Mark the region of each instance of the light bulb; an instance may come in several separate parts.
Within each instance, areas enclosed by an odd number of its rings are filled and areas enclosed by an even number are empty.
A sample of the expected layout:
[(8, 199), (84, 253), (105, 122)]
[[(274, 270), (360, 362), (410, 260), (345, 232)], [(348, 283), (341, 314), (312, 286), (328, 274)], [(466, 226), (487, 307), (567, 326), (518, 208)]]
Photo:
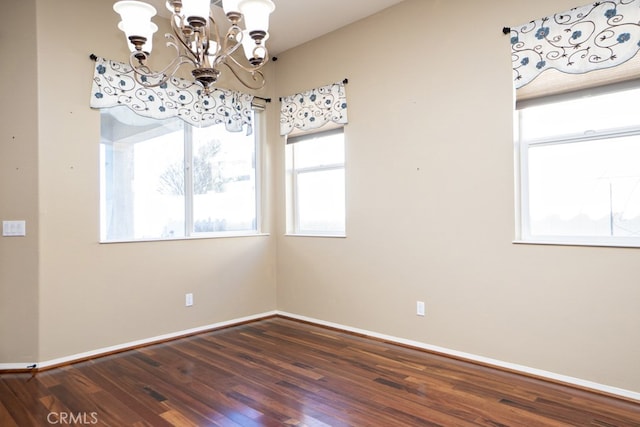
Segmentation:
[(114, 11), (121, 15), (122, 20), (118, 27), (128, 36), (143, 36), (149, 33), (151, 26), (151, 19), (156, 13), (156, 9), (152, 6), (146, 3), (138, 1), (127, 0), (116, 2), (113, 6)]
[(240, 1), (241, 0), (223, 0), (222, 5), (223, 5), (223, 9), (226, 15), (227, 13), (234, 12), (239, 13), (240, 11), (238, 5)]
[(268, 32), (269, 24), (269, 16), (275, 9), (274, 3), (270, 0), (240, 0), (238, 6), (241, 12), (244, 16), (245, 27), (249, 32), (250, 34), (257, 32), (266, 34)]
[(144, 51), (148, 53), (152, 53), (153, 43), (153, 35), (158, 29), (157, 25), (149, 21), (149, 26), (146, 31), (142, 31), (141, 30), (142, 34), (127, 34), (124, 28), (123, 22), (122, 21), (118, 24), (118, 28), (124, 32), (127, 40), (127, 44), (132, 52), (136, 50), (134, 44), (130, 42), (129, 37), (133, 35), (134, 36), (141, 36), (147, 39), (144, 45)]
[(182, 13), (186, 18), (193, 17), (198, 17), (203, 18), (207, 21), (210, 14), (210, 0), (183, 0), (182, 7)]

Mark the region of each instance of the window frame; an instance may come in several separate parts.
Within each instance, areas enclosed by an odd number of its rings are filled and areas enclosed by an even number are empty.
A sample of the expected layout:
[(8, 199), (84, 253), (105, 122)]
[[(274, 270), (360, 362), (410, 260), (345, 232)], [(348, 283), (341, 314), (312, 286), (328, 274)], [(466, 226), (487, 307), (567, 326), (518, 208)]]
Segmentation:
[[(314, 237), (331, 237), (342, 238), (346, 237), (347, 232), (346, 207), (346, 140), (344, 126), (336, 126), (324, 127), (317, 130), (306, 132), (300, 132), (287, 136), (287, 138), (285, 150), (290, 150), (290, 152), (285, 154), (286, 159), (285, 164), (287, 178), (285, 199), (286, 197), (286, 235), (291, 236)], [(300, 175), (308, 173), (337, 171), (342, 169), (344, 176), (345, 203), (344, 220), (344, 230), (330, 230), (322, 231), (301, 229), (300, 225), (299, 190), (298, 180)], [(339, 163), (331, 163), (313, 166), (309, 166), (300, 168), (295, 168), (295, 144), (299, 142), (316, 138), (320, 136), (327, 136), (338, 133), (342, 135), (343, 155), (343, 162)]]
[[(194, 138), (193, 125), (185, 122), (183, 126), (183, 140), (184, 192), (184, 236), (174, 237), (165, 237), (109, 239), (102, 239), (103, 208), (102, 203), (102, 183), (100, 184), (99, 235), (98, 241), (102, 244), (121, 243), (155, 242), (162, 241), (191, 240), (218, 238), (255, 236), (265, 235), (264, 228), (262, 197), (263, 189), (263, 152), (264, 136), (266, 129), (266, 121), (263, 115), (263, 110), (256, 107), (253, 111), (253, 133), (254, 155), (253, 161), (255, 174), (254, 190), (255, 218), (255, 228), (250, 230), (201, 232), (195, 232), (194, 203), (194, 190), (193, 173), (194, 161), (193, 152)], [(100, 176), (104, 173), (102, 157), (100, 163)], [(126, 107), (119, 106), (114, 108), (121, 108), (126, 109)], [(222, 123), (213, 126), (223, 126)]]
[(633, 136), (640, 136), (640, 117), (636, 123), (629, 126), (621, 126), (598, 131), (586, 131), (582, 134), (559, 135), (536, 138), (528, 140), (523, 138), (520, 127), (521, 115), (521, 110), (533, 106), (556, 103), (588, 97), (625, 91), (640, 88), (639, 79), (573, 91), (568, 93), (551, 95), (517, 102), (513, 117), (514, 131), (515, 201), (516, 226), (514, 243), (575, 246), (614, 247), (636, 248), (640, 246), (640, 237), (623, 236), (571, 235), (532, 235), (531, 228), (529, 186), (529, 148), (547, 145), (557, 145), (595, 141), (605, 142), (612, 139)]

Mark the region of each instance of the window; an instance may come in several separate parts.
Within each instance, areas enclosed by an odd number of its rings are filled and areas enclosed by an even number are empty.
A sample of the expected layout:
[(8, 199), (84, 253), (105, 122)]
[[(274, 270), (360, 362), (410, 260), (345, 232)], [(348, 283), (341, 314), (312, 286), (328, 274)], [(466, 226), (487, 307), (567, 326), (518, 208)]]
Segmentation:
[(291, 234), (304, 235), (322, 235), (345, 236), (345, 150), (343, 128), (287, 138), (286, 154), (288, 183), (287, 187), (288, 221), (287, 233)]
[(100, 183), (101, 205), (101, 242), (183, 238), (235, 234), (257, 234), (256, 149), (255, 135), (247, 136), (241, 132), (227, 132), (222, 124), (198, 129), (177, 118), (158, 120), (141, 117), (123, 106), (101, 110)]
[(640, 246), (640, 107), (637, 101), (640, 96), (640, 84), (628, 82), (621, 84), (523, 102), (517, 109), (518, 131), (516, 137), (520, 176), (520, 239), (527, 242), (604, 245), (613, 246)]

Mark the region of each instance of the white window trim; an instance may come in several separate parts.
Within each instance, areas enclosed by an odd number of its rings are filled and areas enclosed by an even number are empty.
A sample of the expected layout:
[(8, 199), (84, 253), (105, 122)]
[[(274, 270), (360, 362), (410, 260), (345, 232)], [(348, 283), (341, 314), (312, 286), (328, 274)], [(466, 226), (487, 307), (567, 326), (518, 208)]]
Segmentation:
[(263, 213), (265, 209), (263, 196), (265, 181), (261, 175), (264, 169), (263, 146), (265, 142), (266, 122), (261, 109), (254, 109), (253, 123), (255, 168), (255, 186), (256, 226), (255, 230), (207, 232), (193, 232), (193, 177), (191, 173), (193, 160), (192, 156), (193, 152), (192, 126), (188, 124), (184, 127), (185, 185), (185, 236), (173, 237), (133, 239), (120, 239), (102, 240), (98, 228), (98, 244), (107, 244), (135, 243), (192, 240), (261, 236), (267, 236), (271, 235), (266, 230)]
[(537, 105), (543, 103), (557, 102), (574, 98), (585, 92), (591, 95), (608, 93), (619, 90), (638, 87), (639, 79), (592, 88), (566, 94), (557, 94), (544, 98), (528, 100), (518, 104), (513, 116), (514, 138), (515, 206), (516, 226), (514, 244), (577, 246), (630, 248), (640, 248), (640, 237), (602, 236), (565, 236), (531, 235), (530, 230), (528, 183), (528, 148), (537, 145), (562, 144), (640, 135), (640, 124), (623, 128), (598, 132), (594, 131), (584, 135), (569, 135), (551, 138), (542, 138), (526, 141), (522, 141), (519, 125), (519, 109), (524, 106)]
[[(297, 203), (298, 198), (297, 191), (298, 187), (297, 182), (297, 178), (301, 171), (304, 173), (311, 172), (317, 172), (333, 170), (341, 170), (345, 171), (345, 187), (346, 185), (346, 151), (344, 162), (298, 169), (294, 169), (295, 161), (295, 150), (292, 151), (290, 162), (285, 165), (286, 181), (286, 192), (285, 196), (286, 202), (286, 219), (285, 236), (298, 237), (346, 238), (346, 199), (345, 202), (345, 232), (329, 231), (324, 232), (316, 230), (312, 231), (300, 229), (300, 220)], [(344, 125), (330, 123), (320, 128), (307, 131), (295, 131), (288, 135), (287, 138), (298, 138), (303, 139), (316, 137), (317, 134), (328, 133), (339, 130), (343, 133), (343, 138), (345, 137), (344, 130)]]
[[(201, 232), (193, 232), (193, 177), (191, 173), (187, 173), (188, 179), (185, 179), (185, 185), (189, 181), (190, 191), (185, 199), (185, 215), (188, 215), (185, 220), (186, 232), (186, 239), (241, 237), (269, 235), (262, 230), (264, 230), (262, 194), (265, 189), (263, 185), (262, 173), (264, 165), (262, 156), (265, 131), (265, 121), (262, 116), (264, 113), (258, 109), (254, 109), (253, 121), (254, 125), (253, 131), (254, 137), (255, 183), (255, 218), (256, 226), (255, 230), (235, 231)], [(192, 151), (192, 138), (189, 143), (185, 143), (185, 156), (187, 153), (187, 145)], [(189, 172), (193, 164), (186, 166), (185, 172)], [(187, 127), (189, 135), (193, 132), (191, 127)], [(193, 163), (192, 152), (190, 158)], [(187, 136), (187, 132), (185, 132), (185, 139)], [(188, 202), (186, 199), (192, 199)]]

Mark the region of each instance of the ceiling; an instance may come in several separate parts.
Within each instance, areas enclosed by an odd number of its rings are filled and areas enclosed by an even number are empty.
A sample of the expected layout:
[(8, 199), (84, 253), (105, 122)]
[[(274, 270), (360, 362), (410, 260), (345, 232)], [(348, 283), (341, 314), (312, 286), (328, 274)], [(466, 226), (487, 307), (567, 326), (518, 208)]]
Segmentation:
[[(272, 56), (366, 17), (402, 1), (403, 0), (273, 0), (277, 7), (271, 16), (269, 33), (270, 37), (267, 45)], [(145, 0), (155, 6), (160, 16), (168, 17), (169, 14), (165, 6), (165, 0)], [(221, 0), (212, 0), (212, 4), (218, 4)]]

